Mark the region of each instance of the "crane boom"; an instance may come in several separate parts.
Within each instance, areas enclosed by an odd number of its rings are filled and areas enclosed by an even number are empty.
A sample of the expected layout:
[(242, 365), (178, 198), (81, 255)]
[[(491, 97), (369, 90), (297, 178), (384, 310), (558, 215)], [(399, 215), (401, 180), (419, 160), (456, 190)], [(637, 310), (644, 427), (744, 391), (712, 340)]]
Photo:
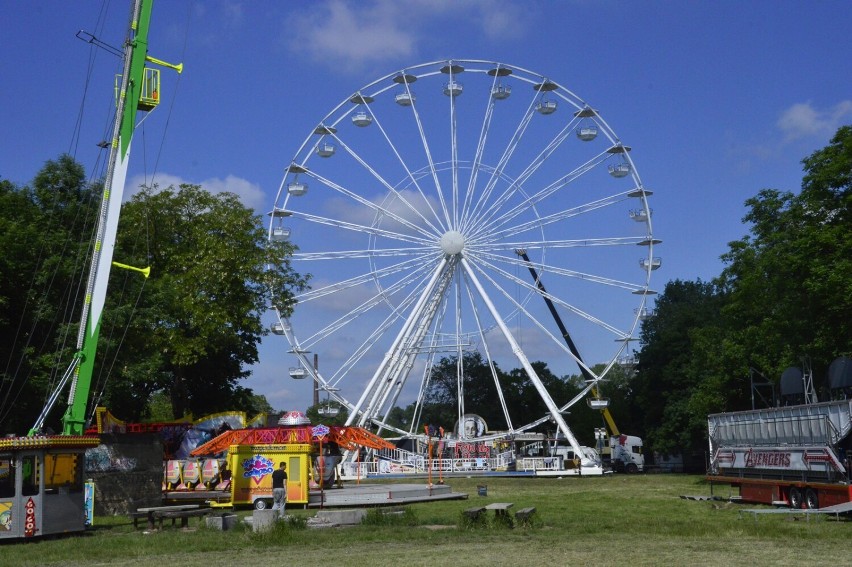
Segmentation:
[[(519, 249), (514, 252), (523, 259), (528, 269), (550, 312), (556, 323), (558, 328), (570, 351), (577, 361), (582, 362), (582, 358), (575, 344), (556, 309), (555, 306), (548, 296), (547, 292), (537, 272), (531, 262), (525, 250)], [(602, 407), (601, 412), (610, 431), (610, 435), (619, 436), (620, 433), (608, 408), (609, 407)], [(581, 373), (586, 381), (595, 381), (595, 379), (586, 368), (583, 364), (578, 364)], [(591, 391), (595, 398), (600, 398), (600, 392), (596, 384), (592, 386)]]

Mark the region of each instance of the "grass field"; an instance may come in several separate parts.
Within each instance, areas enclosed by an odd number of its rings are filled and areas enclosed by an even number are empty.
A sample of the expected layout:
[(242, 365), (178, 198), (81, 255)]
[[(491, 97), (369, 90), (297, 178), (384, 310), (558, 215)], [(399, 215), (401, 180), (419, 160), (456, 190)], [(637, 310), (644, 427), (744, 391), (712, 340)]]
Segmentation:
[[(679, 499), (680, 495), (708, 495), (710, 490), (701, 477), (682, 475), (621, 475), (602, 478), (531, 479), (527, 478), (452, 479), (449, 483), (456, 492), (468, 492), (470, 499), (414, 504), (401, 516), (383, 516), (371, 511), (368, 524), (343, 528), (305, 529), (303, 520), (280, 526), (265, 535), (241, 528), (222, 533), (201, 527), (194, 518), (188, 531), (168, 527), (150, 534), (135, 528), (125, 517), (95, 518), (96, 527), (84, 535), (0, 545), (0, 566), (61, 566), (121, 565), (142, 567), (290, 565), (305, 566), (450, 566), (557, 565), (852, 565), (852, 521), (815, 517), (808, 520), (786, 516), (763, 516), (758, 519), (738, 512), (747, 505)], [(512, 502), (515, 510), (535, 505), (537, 518), (531, 527), (509, 529), (498, 525), (471, 527), (462, 520), (462, 509), (497, 501)], [(304, 520), (315, 511), (287, 510), (291, 515)], [(487, 484), (487, 497), (477, 496), (478, 484)]]

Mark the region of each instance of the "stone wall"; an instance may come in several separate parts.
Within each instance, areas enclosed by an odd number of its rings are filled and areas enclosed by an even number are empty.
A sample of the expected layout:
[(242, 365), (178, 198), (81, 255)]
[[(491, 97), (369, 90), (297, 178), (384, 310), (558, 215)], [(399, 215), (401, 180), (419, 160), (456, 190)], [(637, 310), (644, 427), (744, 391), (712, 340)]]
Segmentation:
[(140, 507), (153, 506), (162, 504), (163, 448), (159, 433), (143, 434), (101, 434), (101, 446), (86, 451), (86, 467), (85, 478), (93, 480), (95, 485), (95, 515), (123, 515)]

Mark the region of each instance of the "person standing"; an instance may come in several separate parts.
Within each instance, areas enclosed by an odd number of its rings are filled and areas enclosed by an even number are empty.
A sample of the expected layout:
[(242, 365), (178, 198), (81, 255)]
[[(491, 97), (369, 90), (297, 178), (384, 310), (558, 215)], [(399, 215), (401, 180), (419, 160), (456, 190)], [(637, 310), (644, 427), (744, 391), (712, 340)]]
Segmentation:
[(287, 481), (286, 464), (280, 461), (279, 468), (272, 473), (273, 505), (272, 509), (275, 513), (277, 519), (283, 516), (286, 504), (286, 487)]

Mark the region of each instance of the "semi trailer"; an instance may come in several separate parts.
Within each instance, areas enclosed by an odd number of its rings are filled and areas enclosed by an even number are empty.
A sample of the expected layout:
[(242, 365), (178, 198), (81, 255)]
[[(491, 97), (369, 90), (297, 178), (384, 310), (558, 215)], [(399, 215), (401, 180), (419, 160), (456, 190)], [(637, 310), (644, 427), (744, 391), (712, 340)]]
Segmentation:
[(744, 501), (801, 508), (814, 509), (852, 501), (852, 487), (849, 480), (852, 460), (852, 399), (788, 406), (765, 409), (715, 414), (708, 416), (709, 451), (710, 459), (707, 479), (713, 484), (726, 484), (739, 489), (739, 497)]

